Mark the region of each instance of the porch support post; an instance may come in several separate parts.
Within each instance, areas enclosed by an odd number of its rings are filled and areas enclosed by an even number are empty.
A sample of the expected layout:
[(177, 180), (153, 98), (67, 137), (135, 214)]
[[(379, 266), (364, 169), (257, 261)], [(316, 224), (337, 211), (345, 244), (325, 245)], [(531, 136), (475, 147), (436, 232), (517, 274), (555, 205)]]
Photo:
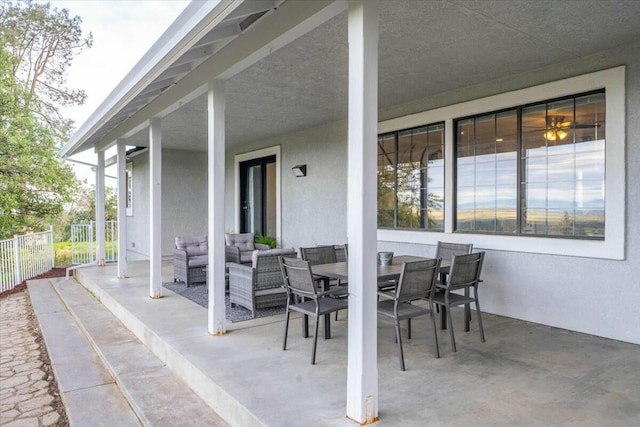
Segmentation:
[(97, 161), (95, 187), (95, 205), (96, 227), (96, 257), (98, 265), (103, 267), (105, 264), (105, 154), (103, 150), (97, 150)]
[(117, 254), (118, 252), (117, 273), (118, 278), (125, 278), (127, 274), (127, 259), (126, 255), (127, 247), (126, 206), (127, 187), (128, 187), (126, 172), (126, 145), (124, 140), (117, 140), (117, 214), (118, 226), (117, 228), (118, 242)]
[(225, 228), (225, 182), (225, 80), (215, 79), (208, 83), (208, 239), (209, 243), (207, 281), (209, 301), (208, 306), (208, 333), (215, 335), (222, 335), (226, 332), (225, 319), (225, 246), (224, 238)]
[(347, 411), (347, 417), (361, 424), (367, 424), (376, 421), (378, 417), (377, 325), (377, 280), (376, 261), (377, 241), (376, 158), (378, 91), (378, 0), (350, 0), (348, 14), (349, 68), (348, 147), (348, 213), (347, 217), (349, 252), (349, 305), (348, 328)]
[(149, 134), (149, 142), (150, 180), (149, 189), (150, 197), (149, 206), (150, 212), (149, 225), (150, 243), (149, 247), (150, 253), (150, 298), (158, 298), (162, 297), (162, 250), (161, 244), (162, 240), (161, 231), (161, 173), (162, 145), (161, 118), (155, 118), (150, 121)]

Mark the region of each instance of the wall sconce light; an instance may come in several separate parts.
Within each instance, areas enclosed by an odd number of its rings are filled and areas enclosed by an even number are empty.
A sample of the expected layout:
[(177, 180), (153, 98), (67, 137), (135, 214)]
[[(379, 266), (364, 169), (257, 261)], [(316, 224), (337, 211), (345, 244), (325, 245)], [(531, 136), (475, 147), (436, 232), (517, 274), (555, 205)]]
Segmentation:
[(292, 168), (293, 173), (295, 177), (306, 177), (307, 165), (305, 164), (302, 165), (297, 165)]

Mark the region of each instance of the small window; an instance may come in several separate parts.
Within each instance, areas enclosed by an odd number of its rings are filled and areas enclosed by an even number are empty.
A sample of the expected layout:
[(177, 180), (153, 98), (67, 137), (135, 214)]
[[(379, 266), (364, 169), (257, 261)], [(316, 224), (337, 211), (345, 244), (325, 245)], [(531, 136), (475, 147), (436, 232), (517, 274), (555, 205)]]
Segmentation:
[(125, 169), (126, 193), (126, 216), (133, 216), (133, 167), (132, 163), (127, 163)]

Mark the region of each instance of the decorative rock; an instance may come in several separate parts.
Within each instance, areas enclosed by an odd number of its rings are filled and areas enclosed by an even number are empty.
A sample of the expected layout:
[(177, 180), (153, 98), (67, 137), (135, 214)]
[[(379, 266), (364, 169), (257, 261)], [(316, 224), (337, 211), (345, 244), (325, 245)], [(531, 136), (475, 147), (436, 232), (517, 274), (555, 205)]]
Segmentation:
[(0, 306), (0, 317), (2, 324), (0, 331), (0, 341), (2, 352), (0, 359), (0, 424), (4, 427), (32, 427), (59, 425), (68, 425), (61, 400), (57, 391), (57, 386), (50, 367), (43, 362), (48, 359), (40, 333), (26, 290), (3, 297)]

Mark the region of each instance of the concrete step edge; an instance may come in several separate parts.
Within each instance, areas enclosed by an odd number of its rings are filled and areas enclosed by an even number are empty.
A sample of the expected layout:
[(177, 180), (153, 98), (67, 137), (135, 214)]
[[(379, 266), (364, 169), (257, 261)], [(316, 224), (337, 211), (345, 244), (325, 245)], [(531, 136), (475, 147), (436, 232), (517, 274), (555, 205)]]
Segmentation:
[[(98, 357), (99, 363), (104, 370), (112, 377), (113, 383), (120, 394), (137, 420), (141, 425), (145, 425), (139, 415), (131, 404), (130, 400), (126, 394), (122, 390), (118, 383), (117, 379), (110, 367), (106, 364), (103, 356), (96, 348), (95, 344), (85, 329), (80, 323), (72, 310), (58, 291), (53, 282), (57, 279), (40, 279), (46, 281), (47, 285), (53, 290), (53, 294), (57, 297), (61, 304), (64, 311), (70, 318), (74, 325)], [(58, 389), (60, 386), (58, 375), (59, 375), (55, 368), (55, 360), (50, 360), (53, 369), (56, 375), (55, 379), (58, 384)], [(61, 392), (60, 396), (68, 412), (69, 406), (66, 401), (66, 392)], [(40, 322), (42, 313), (38, 313), (37, 309), (34, 305), (33, 309), (39, 324)], [(38, 325), (43, 335), (43, 340), (46, 346), (47, 340), (45, 334), (41, 325)], [(67, 413), (69, 422), (73, 422), (72, 418), (75, 418)], [(78, 392), (78, 389), (71, 392), (74, 393)], [(31, 294), (31, 289), (28, 290)]]
[(204, 402), (228, 424), (233, 425), (264, 427), (264, 423), (245, 406), (212, 379), (205, 374), (184, 376), (180, 374), (188, 367), (195, 372), (202, 371), (188, 359), (182, 356), (179, 351), (175, 349), (171, 343), (166, 342), (151, 328), (119, 302), (102, 289), (91, 277), (84, 277), (81, 271), (73, 278), (102, 304), (131, 331), (136, 338), (149, 348), (153, 354), (175, 374), (179, 376)]
[[(72, 306), (70, 306), (65, 298), (54, 284), (52, 280), (50, 280), (51, 286), (63, 305), (98, 356), (109, 373), (114, 379), (115, 384), (122, 394), (136, 416), (144, 426), (152, 426), (148, 417), (144, 414), (144, 410), (138, 405), (125, 384), (121, 380), (106, 356), (97, 344), (82, 322), (76, 314)], [(82, 287), (89, 294), (93, 297), (86, 288)], [(74, 279), (65, 279), (69, 281)]]

